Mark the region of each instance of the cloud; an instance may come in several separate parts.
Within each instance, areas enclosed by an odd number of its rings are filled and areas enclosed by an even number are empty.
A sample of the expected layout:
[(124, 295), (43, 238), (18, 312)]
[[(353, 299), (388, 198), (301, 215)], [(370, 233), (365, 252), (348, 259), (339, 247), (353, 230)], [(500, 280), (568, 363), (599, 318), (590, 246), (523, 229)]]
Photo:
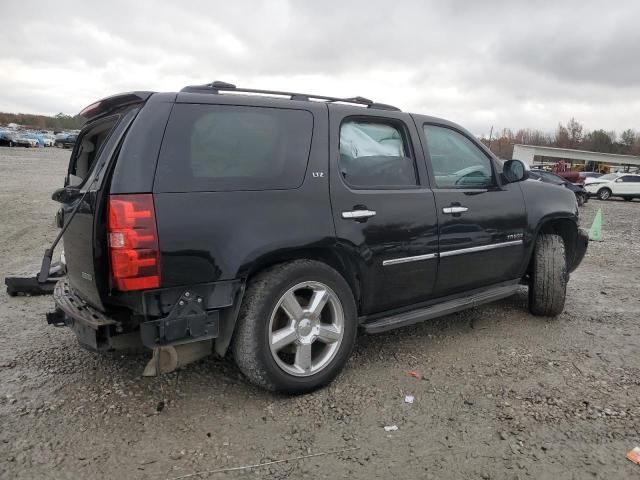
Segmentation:
[(175, 91), (186, 85), (219, 79), (250, 87), (301, 91), (340, 96), (360, 95), (416, 112), (445, 117), (482, 134), (494, 127), (554, 129), (558, 122), (575, 116), (589, 128), (617, 129), (640, 128), (640, 63), (635, 61), (640, 40), (640, 2), (628, 0), (607, 4), (582, 0), (525, 2), (521, 1), (415, 1), (391, 2), (378, 0), (343, 2), (334, 0), (318, 2), (288, 0), (220, 2), (201, 0), (186, 2), (123, 1), (91, 2), (64, 0), (45, 8), (38, 1), (4, 1), (0, 27), (0, 110), (39, 113), (75, 112), (97, 99), (121, 91), (137, 89)]

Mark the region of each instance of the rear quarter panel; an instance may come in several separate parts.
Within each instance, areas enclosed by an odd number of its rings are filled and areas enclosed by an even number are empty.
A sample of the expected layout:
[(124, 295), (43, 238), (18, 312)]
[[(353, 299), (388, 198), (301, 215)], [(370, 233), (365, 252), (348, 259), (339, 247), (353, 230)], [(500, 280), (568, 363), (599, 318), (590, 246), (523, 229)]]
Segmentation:
[[(328, 110), (325, 105), (311, 105), (309, 109), (313, 115), (313, 133), (308, 163), (303, 183), (298, 189), (282, 190), (170, 193), (154, 191), (157, 225), (161, 252), (162, 286), (167, 287), (246, 277), (253, 267), (262, 263), (265, 258), (285, 258), (291, 250), (324, 248), (335, 244), (335, 234), (329, 198), (327, 146)], [(202, 103), (209, 101), (209, 97), (198, 96)], [(318, 177), (317, 172), (325, 173)]]

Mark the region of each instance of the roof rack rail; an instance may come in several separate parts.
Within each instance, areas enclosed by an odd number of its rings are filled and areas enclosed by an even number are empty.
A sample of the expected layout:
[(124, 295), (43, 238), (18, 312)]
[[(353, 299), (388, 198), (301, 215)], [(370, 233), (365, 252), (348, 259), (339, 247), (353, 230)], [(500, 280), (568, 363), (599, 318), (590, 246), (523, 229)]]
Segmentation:
[(397, 111), (402, 111), (398, 108), (389, 104), (378, 103), (366, 98), (359, 96), (355, 97), (343, 98), (301, 93), (270, 90), (253, 89), (237, 87), (232, 84), (220, 81), (215, 81), (208, 84), (187, 86), (181, 89), (181, 92), (194, 93), (210, 93), (217, 94), (221, 91), (227, 91), (243, 93), (250, 93), (288, 97), (292, 100), (304, 101), (319, 100), (329, 103), (347, 103), (360, 105), (364, 105), (368, 108), (375, 109)]

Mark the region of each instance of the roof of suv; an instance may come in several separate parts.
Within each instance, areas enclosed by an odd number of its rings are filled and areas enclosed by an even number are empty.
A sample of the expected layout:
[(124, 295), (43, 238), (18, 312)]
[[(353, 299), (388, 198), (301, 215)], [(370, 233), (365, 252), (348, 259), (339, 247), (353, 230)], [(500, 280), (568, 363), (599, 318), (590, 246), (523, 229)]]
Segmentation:
[(364, 106), (371, 109), (401, 111), (400, 109), (392, 105), (377, 102), (361, 96), (343, 98), (304, 93), (244, 88), (238, 87), (232, 84), (220, 81), (215, 81), (208, 84), (187, 86), (182, 89), (180, 93), (203, 93), (218, 94), (224, 92), (261, 95), (297, 101), (312, 101), (330, 103), (352, 104)]
[[(377, 102), (361, 96), (351, 97), (336, 97), (304, 93), (244, 88), (228, 83), (219, 81), (215, 81), (208, 84), (187, 86), (176, 92), (133, 91), (121, 93), (101, 99), (84, 108), (79, 114), (85, 120), (84, 124), (92, 122), (109, 114), (122, 107), (145, 103), (153, 96), (159, 101), (165, 101), (183, 103), (216, 103), (233, 104), (236, 97), (240, 103), (244, 101), (256, 102), (263, 106), (282, 108), (292, 107), (296, 104), (298, 108), (305, 104), (310, 106), (332, 105), (346, 107), (363, 107), (378, 115), (382, 112), (401, 113), (400, 109), (392, 105)], [(441, 124), (454, 128), (462, 132), (470, 138), (474, 138), (473, 134), (460, 125), (445, 119), (422, 114), (410, 114), (420, 122)], [(487, 147), (478, 142), (479, 146), (488, 154), (493, 155)], [(219, 96), (219, 101), (213, 98), (214, 95)]]

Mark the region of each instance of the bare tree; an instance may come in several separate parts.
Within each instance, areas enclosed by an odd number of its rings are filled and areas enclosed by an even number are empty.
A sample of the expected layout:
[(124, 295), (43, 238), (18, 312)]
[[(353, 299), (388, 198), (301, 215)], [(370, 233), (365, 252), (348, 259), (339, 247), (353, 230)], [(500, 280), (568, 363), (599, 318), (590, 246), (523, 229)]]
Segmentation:
[(570, 148), (570, 143), (569, 132), (566, 127), (559, 123), (556, 132), (555, 137), (554, 146), (561, 148)]
[(636, 132), (632, 129), (627, 129), (621, 133), (621, 143), (624, 149), (624, 153), (630, 153), (633, 145), (636, 140)]
[(567, 124), (566, 128), (568, 135), (569, 148), (576, 149), (579, 147), (583, 140), (583, 127), (576, 119), (572, 117)]

